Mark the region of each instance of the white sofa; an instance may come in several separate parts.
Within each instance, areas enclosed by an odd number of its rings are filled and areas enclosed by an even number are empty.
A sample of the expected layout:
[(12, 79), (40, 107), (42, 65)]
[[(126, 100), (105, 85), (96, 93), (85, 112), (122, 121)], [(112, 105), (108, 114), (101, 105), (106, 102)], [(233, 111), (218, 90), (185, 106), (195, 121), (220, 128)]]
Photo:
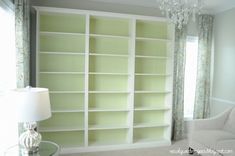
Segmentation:
[(189, 137), (189, 151), (192, 155), (195, 151), (199, 154), (205, 156), (235, 156), (235, 107), (229, 109), (215, 117), (207, 119), (203, 119), (193, 120), (190, 126)]

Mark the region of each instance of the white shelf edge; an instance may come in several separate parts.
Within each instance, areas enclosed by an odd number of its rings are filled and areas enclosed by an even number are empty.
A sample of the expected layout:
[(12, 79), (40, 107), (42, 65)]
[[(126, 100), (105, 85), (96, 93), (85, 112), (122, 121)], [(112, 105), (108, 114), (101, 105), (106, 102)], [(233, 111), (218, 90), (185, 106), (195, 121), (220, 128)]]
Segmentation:
[(55, 113), (84, 113), (84, 110), (53, 110), (50, 112)]
[(126, 109), (98, 109), (92, 108), (94, 109), (90, 109), (87, 111), (92, 112), (127, 112), (130, 110)]
[(166, 111), (172, 109), (169, 107), (158, 107), (160, 108), (154, 107), (156, 108), (152, 107), (138, 107), (133, 110), (138, 111)]
[(145, 73), (135, 73), (136, 76), (171, 76), (171, 74), (159, 74)]
[(127, 94), (131, 92), (125, 91), (89, 91), (89, 93), (97, 93), (97, 94), (101, 93), (99, 94), (104, 93), (110, 94), (108, 93), (112, 94), (112, 93), (116, 94), (120, 93), (121, 94)]
[(38, 72), (41, 74), (76, 74), (81, 75), (86, 73), (83, 72)]
[(84, 53), (80, 52), (54, 52), (46, 51), (42, 51), (38, 53), (40, 54), (44, 54), (57, 55), (86, 55)]
[(140, 40), (153, 41), (158, 41), (167, 42), (171, 42), (171, 40), (167, 39), (158, 38), (144, 37), (136, 37), (136, 40)]
[(169, 91), (135, 91), (135, 93), (140, 93), (138, 94), (143, 93), (150, 93), (163, 94), (172, 93)]
[(62, 132), (77, 131), (84, 131), (84, 128), (39, 128), (39, 132)]
[(63, 93), (67, 94), (80, 93), (84, 93), (84, 91), (49, 91), (49, 93), (56, 94), (65, 94)]
[(115, 75), (126, 76), (130, 75), (127, 73), (108, 73), (94, 72), (89, 72), (90, 75)]
[(146, 124), (140, 124), (134, 123), (134, 128), (146, 128), (157, 127), (155, 128), (160, 127), (167, 127), (171, 125), (169, 124), (156, 124), (152, 123)]
[(137, 55), (134, 57), (139, 58), (144, 58), (157, 59), (168, 59), (172, 57), (162, 56), (158, 56), (144, 55)]
[(114, 35), (100, 34), (96, 34), (92, 33), (91, 35), (90, 33), (90, 37), (99, 37), (112, 38), (125, 39), (130, 39), (130, 37), (128, 36)]
[(40, 35), (72, 35), (81, 36), (85, 36), (85, 33), (78, 33), (64, 32), (60, 32), (46, 31), (40, 31)]
[(95, 53), (89, 53), (90, 56), (98, 56), (111, 57), (123, 57), (128, 58), (128, 55), (122, 54), (109, 54), (105, 53), (107, 54)]
[(88, 131), (89, 130), (108, 130), (123, 129), (127, 129), (131, 127), (125, 125), (121, 126), (105, 126), (93, 125), (89, 125)]

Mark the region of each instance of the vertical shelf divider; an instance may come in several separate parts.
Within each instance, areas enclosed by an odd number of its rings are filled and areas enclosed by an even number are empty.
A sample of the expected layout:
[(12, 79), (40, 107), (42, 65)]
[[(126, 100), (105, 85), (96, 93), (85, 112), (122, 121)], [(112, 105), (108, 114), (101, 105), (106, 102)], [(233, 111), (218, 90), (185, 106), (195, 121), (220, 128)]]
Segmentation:
[(128, 138), (128, 143), (133, 143), (133, 135), (134, 123), (133, 125), (134, 119), (134, 99), (135, 81), (135, 47), (136, 29), (136, 19), (131, 19), (130, 22), (130, 33), (129, 50), (129, 74), (130, 72), (129, 83), (130, 94), (129, 101), (129, 123), (130, 126)]
[(84, 105), (85, 103), (84, 112), (85, 117), (84, 128), (84, 137), (85, 147), (88, 147), (88, 117), (88, 113), (89, 105), (88, 107), (89, 101), (89, 37), (90, 29), (89, 31), (90, 27), (90, 15), (88, 14), (86, 14), (86, 20), (85, 24), (86, 22), (85, 39), (85, 96)]

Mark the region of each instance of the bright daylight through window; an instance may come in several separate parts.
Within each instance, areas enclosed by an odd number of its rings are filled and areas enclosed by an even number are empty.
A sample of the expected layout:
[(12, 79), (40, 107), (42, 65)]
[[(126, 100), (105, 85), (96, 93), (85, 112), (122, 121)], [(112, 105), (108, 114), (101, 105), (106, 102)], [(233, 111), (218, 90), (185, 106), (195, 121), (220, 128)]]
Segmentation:
[(192, 119), (193, 117), (194, 106), (195, 98), (196, 81), (197, 69), (197, 65), (198, 47), (198, 37), (189, 36), (187, 37), (186, 50), (186, 56), (185, 73), (184, 92), (184, 117), (187, 119)]
[(8, 3), (7, 0), (4, 0), (0, 1), (0, 22), (1, 20), (0, 29), (0, 65), (0, 120), (1, 125), (0, 142), (0, 156), (2, 156), (4, 151), (11, 146), (17, 143), (17, 123), (14, 119), (14, 113), (11, 113), (12, 107), (11, 109), (10, 104), (6, 98), (10, 89), (12, 89), (16, 87), (16, 63), (15, 42), (14, 13)]
[(15, 52), (14, 23), (14, 17), (13, 13), (4, 9), (0, 6), (0, 22), (1, 20), (0, 29), (0, 43), (2, 43), (0, 46), (0, 69), (1, 73), (0, 80), (0, 94), (3, 94), (5, 91), (16, 87), (16, 62), (15, 64), (16, 56)]

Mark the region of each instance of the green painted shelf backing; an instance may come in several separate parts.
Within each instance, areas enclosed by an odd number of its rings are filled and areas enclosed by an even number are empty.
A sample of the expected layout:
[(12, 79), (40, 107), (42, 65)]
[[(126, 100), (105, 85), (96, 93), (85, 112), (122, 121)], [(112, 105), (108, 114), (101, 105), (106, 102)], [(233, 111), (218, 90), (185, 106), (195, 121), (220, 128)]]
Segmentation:
[(42, 132), (42, 140), (47, 140), (52, 141), (58, 144), (61, 148), (72, 147), (79, 147), (84, 146), (84, 132), (82, 131), (72, 131), (68, 132)]
[(80, 15), (66, 14), (61, 14), (55, 13), (57, 14), (41, 14), (40, 17), (40, 29), (41, 31), (58, 32), (78, 33), (85, 33), (85, 16)]
[(50, 94), (50, 99), (52, 110), (57, 111), (75, 110), (84, 110), (84, 94), (80, 94), (70, 93), (68, 94)]
[(134, 143), (140, 141), (140, 142), (149, 141), (163, 140), (164, 138), (164, 132), (165, 128), (163, 127), (159, 127), (161, 128), (140, 128), (134, 129)]
[(136, 29), (136, 36), (139, 37), (157, 38), (164, 39), (168, 39), (167, 34), (168, 36), (167, 25), (165, 22), (157, 22), (143, 21), (137, 20)]
[(158, 56), (167, 56), (167, 48), (169, 43), (168, 43), (165, 41), (160, 41), (144, 40), (137, 40), (136, 43), (136, 55), (141, 55)]
[(94, 16), (90, 18), (90, 33), (93, 34), (99, 34), (112, 35), (125, 36), (129, 36), (129, 21), (124, 19), (114, 18), (100, 17)]
[(89, 131), (89, 145), (102, 145), (119, 144), (123, 144), (127, 143), (127, 138), (128, 130), (124, 129), (118, 129), (116, 130), (105, 130)]
[(60, 74), (51, 74), (45, 75), (47, 74), (41, 74), (40, 77), (40, 85), (41, 87), (45, 87), (49, 88), (50, 91), (84, 91), (84, 77), (83, 75), (67, 74), (64, 75)]
[(107, 94), (89, 94), (89, 108), (104, 109), (127, 109), (128, 107), (128, 95), (126, 94), (109, 94), (107, 97)]
[(165, 89), (165, 84), (166, 78), (164, 77), (148, 76), (136, 76), (135, 81), (135, 90), (142, 91), (164, 91)]
[(128, 87), (128, 76), (124, 76), (108, 75), (91, 75), (89, 78), (89, 90), (94, 91), (127, 91)]
[(121, 38), (101, 37), (93, 37), (91, 38), (90, 39), (90, 52), (95, 53), (115, 54), (128, 54), (129, 44), (129, 40), (124, 38), (125, 39)]
[(162, 74), (166, 74), (166, 60), (162, 59), (161, 59), (157, 61), (153, 59), (149, 59), (147, 60), (144, 58), (136, 58), (135, 68), (135, 72), (138, 73), (145, 73)]
[(51, 118), (47, 120), (40, 122), (40, 127), (47, 128), (51, 128), (55, 127), (60, 129), (83, 128), (84, 126), (84, 113), (53, 113)]
[(128, 73), (128, 58), (122, 57), (101, 57), (91, 56), (89, 61), (89, 68), (90, 72), (96, 72), (113, 73)]
[(126, 112), (90, 112), (89, 115), (89, 125), (107, 126), (126, 126), (127, 124), (127, 117), (128, 113)]
[(84, 60), (84, 56), (76, 55), (64, 55), (46, 54), (40, 54), (40, 70), (44, 72), (84, 72), (84, 68), (85, 64)]
[(43, 51), (56, 51), (77, 52), (84, 52), (85, 50), (85, 36), (72, 35), (64, 34), (44, 34), (40, 36), (40, 50)]
[(139, 124), (164, 124), (164, 115), (165, 115), (164, 111), (138, 111), (134, 112), (134, 123)]
[(167, 95), (163, 94), (156, 94), (158, 95), (150, 93), (148, 94), (139, 94), (135, 95), (134, 102), (135, 107), (153, 107), (164, 106), (165, 100), (165, 99)]

